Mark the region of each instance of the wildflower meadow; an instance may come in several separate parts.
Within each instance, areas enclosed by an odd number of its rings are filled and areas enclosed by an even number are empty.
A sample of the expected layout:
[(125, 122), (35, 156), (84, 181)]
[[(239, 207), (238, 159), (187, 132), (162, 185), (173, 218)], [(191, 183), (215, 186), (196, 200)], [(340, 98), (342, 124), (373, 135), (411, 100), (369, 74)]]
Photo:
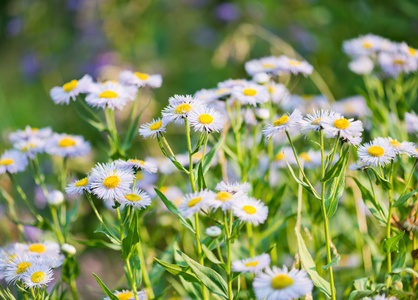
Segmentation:
[[(199, 89), (181, 93), (175, 89), (156, 106), (152, 100), (156, 91), (165, 85), (164, 75), (151, 68), (120, 67), (112, 76), (100, 76), (67, 74), (48, 87), (48, 105), (72, 111), (65, 131), (50, 126), (38, 127), (31, 123), (21, 128), (3, 128), (0, 155), (0, 197), (5, 234), (0, 243), (0, 298), (12, 300), (95, 299), (127, 300), (156, 299), (258, 299), (262, 300), (321, 299), (400, 299), (418, 299), (417, 191), (418, 130), (418, 52), (413, 45), (367, 32), (346, 40), (340, 45), (339, 56), (350, 61), (343, 66), (356, 77), (356, 94), (336, 100), (315, 65), (296, 52), (281, 51), (247, 59), (240, 66), (247, 77), (228, 76), (212, 79)], [(89, 137), (73, 133), (72, 124), (80, 124), (90, 132)], [(296, 92), (306, 85), (317, 92), (310, 95)]]

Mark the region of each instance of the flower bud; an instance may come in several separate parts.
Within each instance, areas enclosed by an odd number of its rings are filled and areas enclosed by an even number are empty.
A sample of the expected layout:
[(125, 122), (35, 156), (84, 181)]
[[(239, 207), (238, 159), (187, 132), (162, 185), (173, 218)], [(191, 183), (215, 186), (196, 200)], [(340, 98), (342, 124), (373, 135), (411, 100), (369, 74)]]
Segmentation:
[(211, 227), (206, 228), (205, 233), (210, 237), (215, 238), (221, 235), (222, 231), (219, 227), (215, 226), (211, 226)]
[(64, 197), (63, 193), (57, 190), (52, 190), (48, 195), (48, 196), (47, 200), (48, 204), (52, 205), (57, 206), (63, 203), (64, 201)]
[(62, 252), (63, 252), (69, 256), (72, 256), (76, 254), (76, 250), (75, 247), (69, 244), (63, 244), (61, 247)]
[(257, 117), (258, 118), (262, 120), (265, 120), (269, 118), (270, 117), (270, 113), (268, 109), (264, 108), (257, 108), (256, 110), (255, 108), (255, 113)]
[(254, 74), (253, 81), (260, 84), (266, 83), (270, 80), (270, 76), (268, 74), (264, 73), (257, 73), (255, 76)]

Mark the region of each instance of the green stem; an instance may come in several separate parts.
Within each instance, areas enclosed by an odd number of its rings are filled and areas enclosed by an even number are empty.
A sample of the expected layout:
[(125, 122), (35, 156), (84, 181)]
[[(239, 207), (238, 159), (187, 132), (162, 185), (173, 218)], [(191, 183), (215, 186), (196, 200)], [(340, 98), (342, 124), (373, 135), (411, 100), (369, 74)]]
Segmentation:
[(223, 256), (222, 258), (222, 253), (220, 247), (219, 241), (218, 238), (216, 238), (216, 242), (218, 254), (219, 258), (222, 263), (224, 263)]
[(130, 123), (131, 123), (130, 127), (131, 127), (137, 114), (137, 112), (139, 104), (140, 92), (142, 90), (138, 89), (137, 97), (136, 98), (134, 102), (131, 114)]
[(128, 275), (131, 284), (131, 288), (132, 288), (135, 300), (139, 300), (138, 298), (136, 286), (136, 283), (133, 277), (133, 275), (130, 264), (129, 259), (129, 257), (125, 259), (126, 267), (127, 267)]
[(249, 244), (249, 249), (250, 257), (254, 257), (255, 253), (254, 244), (253, 229), (253, 225), (247, 222), (246, 225), (247, 233)]
[[(326, 243), (327, 261), (327, 265), (332, 261), (330, 245), (330, 239), (327, 213), (325, 205), (325, 182), (321, 182), (321, 207), (323, 215), (324, 221), (324, 226)], [(321, 157), (321, 171), (322, 179), (325, 175), (325, 167), (324, 146), (324, 142), (323, 133), (321, 130), (320, 133)], [(332, 266), (329, 266), (329, 277), (331, 289), (331, 299), (334, 300), (336, 299), (336, 293), (334, 284), (333, 271)]]
[(169, 152), (172, 157), (175, 157), (174, 153), (169, 145), (167, 141), (162, 133), (160, 133), (161, 138), (163, 142), (167, 148)]
[[(392, 187), (388, 192), (389, 200), (389, 207), (387, 223), (386, 238), (389, 239), (391, 235), (391, 223), (393, 208), (392, 198), (393, 180), (393, 168), (394, 162), (393, 160), (391, 161), (390, 170), (391, 170), (390, 175), (389, 182), (391, 183)], [(387, 254), (387, 262), (388, 274), (392, 273), (391, 272), (391, 254), (390, 249)], [(383, 178), (383, 174), (382, 172), (382, 176)]]
[(59, 223), (58, 217), (58, 213), (56, 207), (53, 205), (49, 205), (53, 221), (54, 226), (54, 230), (57, 237), (61, 246), (63, 244), (65, 243), (65, 239), (62, 233), (61, 227)]
[(416, 159), (411, 170), (411, 171), (405, 184), (405, 186), (402, 192), (399, 197), (399, 198), (403, 196), (407, 189), (412, 178), (413, 174), (413, 173), (418, 162), (418, 159)]
[(227, 213), (224, 213), (224, 224), (227, 240), (227, 258), (226, 271), (227, 275), (228, 293), (228, 299), (231, 300), (233, 299), (232, 283), (231, 264), (231, 236), (232, 226), (229, 225), (232, 224), (232, 210), (228, 210), (228, 213), (230, 217), (229, 223), (228, 225), (228, 220)]
[(190, 132), (190, 125), (187, 119), (185, 119), (186, 131), (188, 145), (189, 155), (189, 173), (190, 181), (193, 194), (195, 191), (195, 185), (193, 173), (193, 161), (192, 150)]
[(155, 297), (152, 286), (149, 276), (145, 259), (142, 246), (142, 241), (140, 236), (140, 241), (141, 242), (137, 243), (137, 247), (138, 255), (140, 260), (141, 270), (145, 288), (147, 289), (148, 295), (150, 299), (153, 299)]
[(70, 281), (70, 286), (73, 299), (73, 300), (77, 300), (78, 298), (77, 294), (77, 290), (76, 283), (72, 275)]
[[(199, 221), (198, 211), (195, 215), (195, 230), (196, 234), (195, 234), (197, 249), (198, 254), (199, 262), (203, 267), (204, 265), (204, 261), (201, 244), (200, 238)], [(203, 299), (207, 299), (207, 296), (206, 287), (202, 282), (202, 287)]]

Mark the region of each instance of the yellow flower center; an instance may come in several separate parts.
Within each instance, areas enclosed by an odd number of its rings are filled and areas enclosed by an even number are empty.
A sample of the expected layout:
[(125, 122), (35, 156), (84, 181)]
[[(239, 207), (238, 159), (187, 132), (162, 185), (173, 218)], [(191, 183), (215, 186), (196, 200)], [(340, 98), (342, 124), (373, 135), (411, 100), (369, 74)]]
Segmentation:
[(107, 177), (103, 180), (103, 184), (105, 188), (110, 189), (116, 188), (120, 182), (120, 178), (119, 177), (115, 175), (112, 175)]
[(334, 127), (338, 128), (339, 129), (344, 129), (348, 128), (350, 124), (347, 119), (343, 118), (342, 119), (338, 119), (334, 121)]
[(141, 172), (137, 172), (136, 179), (137, 180), (142, 180), (144, 177), (142, 173)]
[(69, 138), (64, 138), (58, 142), (58, 146), (61, 147), (66, 147), (75, 146), (76, 144), (76, 143), (73, 139)]
[(20, 256), (13, 254), (11, 255), (10, 255), (8, 260), (7, 260), (6, 264), (10, 264), (8, 263), (14, 262), (12, 261)]
[(368, 150), (368, 154), (375, 157), (379, 157), (383, 156), (385, 151), (384, 150), (382, 147), (378, 146), (371, 146)]
[(246, 211), (246, 213), (251, 215), (257, 212), (256, 208), (252, 206), (248, 205), (246, 205), (242, 208), (245, 213)]
[(290, 59), (292, 60), (289, 60), (288, 64), (294, 66), (300, 66), (302, 63), (300, 61), (294, 60)]
[(175, 199), (174, 198), (173, 202), (177, 208), (178, 207), (179, 207), (181, 203), (182, 197), (179, 197)]
[(145, 80), (149, 78), (149, 75), (145, 73), (135, 72), (134, 74), (141, 80)]
[(116, 93), (112, 91), (105, 91), (99, 94), (100, 99), (101, 98), (105, 98), (108, 99), (112, 98), (116, 98), (118, 97), (117, 93)]
[(228, 92), (228, 89), (219, 89), (219, 91), (218, 89), (216, 93), (219, 94), (217, 95), (222, 94)]
[(228, 192), (219, 192), (216, 197), (215, 199), (220, 201), (225, 202), (231, 200), (233, 198), (231, 194)]
[(310, 161), (312, 160), (308, 153), (304, 152), (300, 154), (300, 158), (308, 162), (312, 162)]
[(279, 160), (278, 161), (283, 159), (284, 158), (284, 154), (283, 153), (279, 153), (275, 156), (275, 160)]
[(364, 42), (363, 44), (363, 48), (364, 48), (368, 49), (373, 47), (373, 45), (372, 44), (368, 42)]
[(199, 198), (195, 198), (189, 201), (188, 205), (189, 209), (191, 207), (193, 207), (202, 200), (202, 197), (197, 197)]
[(266, 68), (274, 68), (274, 65), (272, 64), (263, 64), (263, 67)]
[(211, 115), (207, 114), (204, 114), (200, 115), (198, 119), (200, 123), (205, 124), (211, 124), (213, 121), (213, 117)]
[(137, 159), (136, 159), (129, 159), (128, 162), (135, 163), (137, 163), (141, 161)]
[(191, 105), (187, 103), (183, 103), (176, 107), (175, 112), (175, 114), (183, 114), (188, 112), (193, 109)]
[(406, 62), (404, 60), (400, 59), (394, 59), (393, 62), (394, 65), (404, 65)]
[(80, 180), (75, 183), (75, 187), (82, 187), (87, 186), (87, 185), (89, 182), (88, 178), (86, 177)]
[(10, 165), (14, 163), (15, 162), (11, 159), (3, 159), (1, 160), (0, 161), (0, 165)]
[(32, 132), (36, 132), (39, 131), (39, 128), (32, 128), (32, 130), (31, 128)]
[(139, 195), (133, 194), (129, 194), (124, 196), (128, 201), (133, 202), (141, 201), (141, 197), (137, 196)]
[(44, 245), (40, 244), (33, 244), (29, 247), (29, 251), (38, 253), (42, 253), (45, 252), (46, 249)]
[(415, 56), (417, 50), (411, 47), (408, 47), (408, 49), (409, 53), (413, 56)]
[(253, 96), (257, 94), (257, 91), (254, 89), (246, 88), (248, 89), (244, 89), (243, 91), (244, 95), (249, 96)]
[(35, 283), (39, 283), (43, 281), (46, 275), (44, 275), (46, 274), (40, 271), (36, 271), (38, 272), (34, 272), (31, 277), (31, 281)]
[(17, 265), (16, 274), (21, 274), (26, 271), (26, 269), (32, 265), (31, 263), (27, 262), (22, 262)]
[(134, 297), (133, 293), (130, 291), (128, 292), (121, 293), (117, 295), (115, 296), (120, 300), (128, 300)]
[(274, 121), (273, 125), (276, 126), (278, 126), (286, 124), (288, 122), (289, 118), (287, 115), (283, 115), (282, 117)]
[(64, 84), (63, 86), (63, 90), (68, 93), (69, 92), (75, 88), (76, 88), (76, 87), (78, 83), (78, 81), (77, 80), (73, 80), (69, 82)]
[(311, 125), (319, 125), (319, 123), (322, 119), (323, 118), (319, 118), (315, 119), (315, 120), (311, 122)]
[(168, 187), (166, 186), (162, 186), (160, 189), (160, 191), (164, 194), (168, 191)]
[(301, 95), (301, 98), (305, 99), (303, 100), (308, 100), (313, 98), (315, 96), (313, 95), (303, 94), (305, 95)]
[(272, 279), (271, 283), (271, 287), (274, 289), (283, 289), (293, 285), (294, 282), (293, 279), (288, 276), (283, 274), (279, 274)]
[(395, 140), (392, 140), (388, 143), (390, 143), (392, 147), (397, 148), (401, 147), (401, 143), (399, 141)]
[(21, 152), (25, 152), (32, 148), (36, 147), (36, 144), (32, 143), (29, 143), (21, 149)]
[(258, 261), (252, 261), (254, 262), (249, 262), (244, 265), (247, 267), (254, 267), (258, 265)]
[(162, 126), (162, 120), (159, 121), (154, 123), (149, 126), (149, 129), (155, 131), (153, 130), (157, 130), (161, 128)]
[(194, 154), (193, 155), (192, 157), (193, 161), (197, 161), (201, 159), (203, 156), (203, 152), (198, 152)]

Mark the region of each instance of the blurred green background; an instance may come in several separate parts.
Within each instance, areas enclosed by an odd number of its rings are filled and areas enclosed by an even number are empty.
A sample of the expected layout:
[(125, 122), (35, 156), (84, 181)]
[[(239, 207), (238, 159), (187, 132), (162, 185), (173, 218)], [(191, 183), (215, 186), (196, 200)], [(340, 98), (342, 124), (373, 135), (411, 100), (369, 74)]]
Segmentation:
[[(34, 127), (51, 126), (55, 131), (82, 134), (90, 141), (98, 134), (78, 117), (73, 107), (54, 105), (48, 94), (51, 88), (88, 73), (95, 77), (106, 79), (116, 78), (118, 72), (124, 68), (163, 74), (163, 86), (154, 93), (156, 101), (142, 121), (149, 119), (174, 94), (193, 93), (200, 88), (211, 88), (224, 79), (246, 77), (243, 64), (248, 59), (269, 55), (272, 51), (269, 42), (258, 37), (256, 27), (261, 26), (290, 44), (316, 68), (327, 83), (336, 99), (356, 94), (355, 84), (360, 82), (360, 78), (347, 69), (348, 58), (341, 51), (342, 41), (369, 32), (387, 37), (396, 41), (405, 41), (417, 49), (418, 21), (418, 0), (381, 1), (289, 0), (285, 1), (271, 0), (258, 1), (162, 0), (129, 1), (125, 0), (1, 0), (0, 5), (0, 115), (1, 132), (22, 128), (28, 124)], [(317, 93), (307, 86), (308, 92)]]

